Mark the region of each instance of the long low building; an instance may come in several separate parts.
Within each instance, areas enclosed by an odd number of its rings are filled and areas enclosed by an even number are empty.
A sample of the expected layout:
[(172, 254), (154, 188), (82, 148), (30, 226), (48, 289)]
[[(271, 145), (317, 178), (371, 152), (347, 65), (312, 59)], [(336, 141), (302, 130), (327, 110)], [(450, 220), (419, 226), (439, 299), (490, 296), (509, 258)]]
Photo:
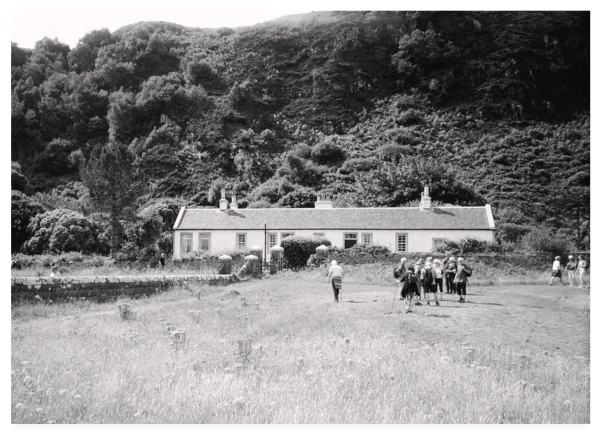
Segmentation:
[(487, 241), (494, 240), (495, 225), (490, 205), (471, 207), (449, 206), (433, 207), (426, 187), (419, 207), (373, 208), (334, 208), (331, 200), (318, 198), (314, 208), (287, 208), (237, 209), (234, 195), (230, 206), (223, 191), (219, 209), (209, 209), (181, 208), (174, 226), (173, 259), (180, 259), (189, 252), (209, 251), (213, 253), (223, 253), (257, 247), (268, 255), (270, 247), (280, 244), (281, 240), (289, 235), (304, 236), (323, 236), (330, 240), (333, 246), (348, 248), (356, 244), (387, 246), (393, 252), (429, 252), (440, 242), (465, 238), (476, 238)]

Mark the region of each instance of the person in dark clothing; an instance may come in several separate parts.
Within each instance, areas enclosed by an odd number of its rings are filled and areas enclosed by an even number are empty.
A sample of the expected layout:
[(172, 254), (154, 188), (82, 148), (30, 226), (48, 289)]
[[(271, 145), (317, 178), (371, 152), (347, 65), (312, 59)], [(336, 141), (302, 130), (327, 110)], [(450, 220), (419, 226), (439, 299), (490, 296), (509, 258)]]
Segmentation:
[(454, 257), (450, 257), (444, 267), (446, 282), (446, 293), (451, 294), (456, 293), (456, 285), (454, 281), (456, 274), (456, 262)]
[(161, 253), (161, 257), (160, 255), (159, 261), (160, 267), (164, 269), (165, 265), (165, 257), (164, 253)]
[(415, 296), (419, 293), (420, 284), (420, 280), (418, 276), (415, 272), (413, 267), (411, 266), (400, 276), (399, 280), (403, 285), (402, 289), (401, 294), (404, 299), (405, 303), (405, 312), (408, 313), (413, 311), (414, 305), (414, 300)]
[(468, 281), (468, 277), (472, 274), (471, 268), (464, 264), (464, 260), (461, 256), (457, 260), (457, 270), (456, 275), (454, 281), (456, 285), (457, 292), (460, 298), (459, 301), (461, 303), (465, 303), (466, 289)]

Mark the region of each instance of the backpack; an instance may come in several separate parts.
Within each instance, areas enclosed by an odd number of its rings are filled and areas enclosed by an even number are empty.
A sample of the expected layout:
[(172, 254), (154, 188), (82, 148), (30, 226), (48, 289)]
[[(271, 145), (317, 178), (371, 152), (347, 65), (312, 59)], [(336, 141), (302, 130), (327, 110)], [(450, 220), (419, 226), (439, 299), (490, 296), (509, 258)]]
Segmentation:
[(413, 273), (410, 273), (408, 276), (408, 282), (412, 284), (415, 283), (415, 285), (418, 281), (417, 275)]
[(581, 263), (581, 267), (583, 268), (587, 268), (588, 266), (588, 265), (587, 261), (583, 260)]
[(398, 279), (400, 276), (397, 270), (397, 268), (394, 268), (393, 271), (393, 277), (396, 279)]
[(464, 271), (466, 277), (471, 277), (472, 275), (472, 269), (467, 267), (463, 267)]
[(431, 283), (434, 281), (432, 272), (430, 268), (425, 268), (423, 272), (423, 278), (425, 283)]

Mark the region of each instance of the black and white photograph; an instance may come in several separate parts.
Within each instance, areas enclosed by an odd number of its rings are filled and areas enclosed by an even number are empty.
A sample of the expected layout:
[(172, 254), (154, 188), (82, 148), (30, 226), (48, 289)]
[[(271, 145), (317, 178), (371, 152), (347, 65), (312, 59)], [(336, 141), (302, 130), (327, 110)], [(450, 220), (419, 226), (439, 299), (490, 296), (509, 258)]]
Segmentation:
[(165, 3), (161, 11), (139, 3), (99, 11), (69, 2), (71, 10), (45, 5), (38, 10), (13, 2), (10, 14), (11, 54), (10, 126), (5, 112), (5, 138), (10, 131), (11, 265), (10, 346), (10, 428), (33, 424), (585, 424), (591, 424), (591, 109), (591, 3), (563, 2), (558, 9), (482, 2), (476, 10), (440, 4), (438, 10), (407, 3), (270, 4), (270, 9), (242, 3), (235, 9), (217, 5)]

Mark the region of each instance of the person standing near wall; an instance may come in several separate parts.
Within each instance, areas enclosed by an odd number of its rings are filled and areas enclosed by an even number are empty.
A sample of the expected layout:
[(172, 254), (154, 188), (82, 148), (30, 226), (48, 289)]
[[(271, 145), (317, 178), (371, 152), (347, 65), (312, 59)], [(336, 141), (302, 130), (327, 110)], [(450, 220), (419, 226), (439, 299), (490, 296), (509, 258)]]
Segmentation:
[(337, 265), (337, 261), (332, 260), (328, 275), (327, 282), (331, 279), (334, 296), (334, 300), (337, 304), (339, 301), (339, 293), (342, 288), (342, 279), (344, 275), (344, 271), (341, 267)]
[[(419, 278), (418, 285), (418, 299), (425, 301), (424, 300), (424, 285), (422, 281), (422, 272), (424, 268), (424, 261), (423, 259), (419, 259), (416, 263), (414, 267), (414, 271), (418, 278)], [(422, 304), (418, 301), (414, 304), (416, 305), (420, 305)]]
[(456, 286), (456, 291), (459, 296), (459, 303), (466, 303), (465, 296), (466, 298), (466, 289), (468, 281), (468, 277), (470, 277), (472, 273), (471, 268), (464, 264), (464, 258), (460, 257), (457, 260), (457, 269), (455, 277), (454, 282)]
[(576, 283), (576, 272), (578, 267), (578, 263), (574, 260), (574, 256), (569, 254), (568, 258), (569, 260), (565, 268), (567, 272), (569, 281), (569, 286), (572, 287), (574, 282)]

